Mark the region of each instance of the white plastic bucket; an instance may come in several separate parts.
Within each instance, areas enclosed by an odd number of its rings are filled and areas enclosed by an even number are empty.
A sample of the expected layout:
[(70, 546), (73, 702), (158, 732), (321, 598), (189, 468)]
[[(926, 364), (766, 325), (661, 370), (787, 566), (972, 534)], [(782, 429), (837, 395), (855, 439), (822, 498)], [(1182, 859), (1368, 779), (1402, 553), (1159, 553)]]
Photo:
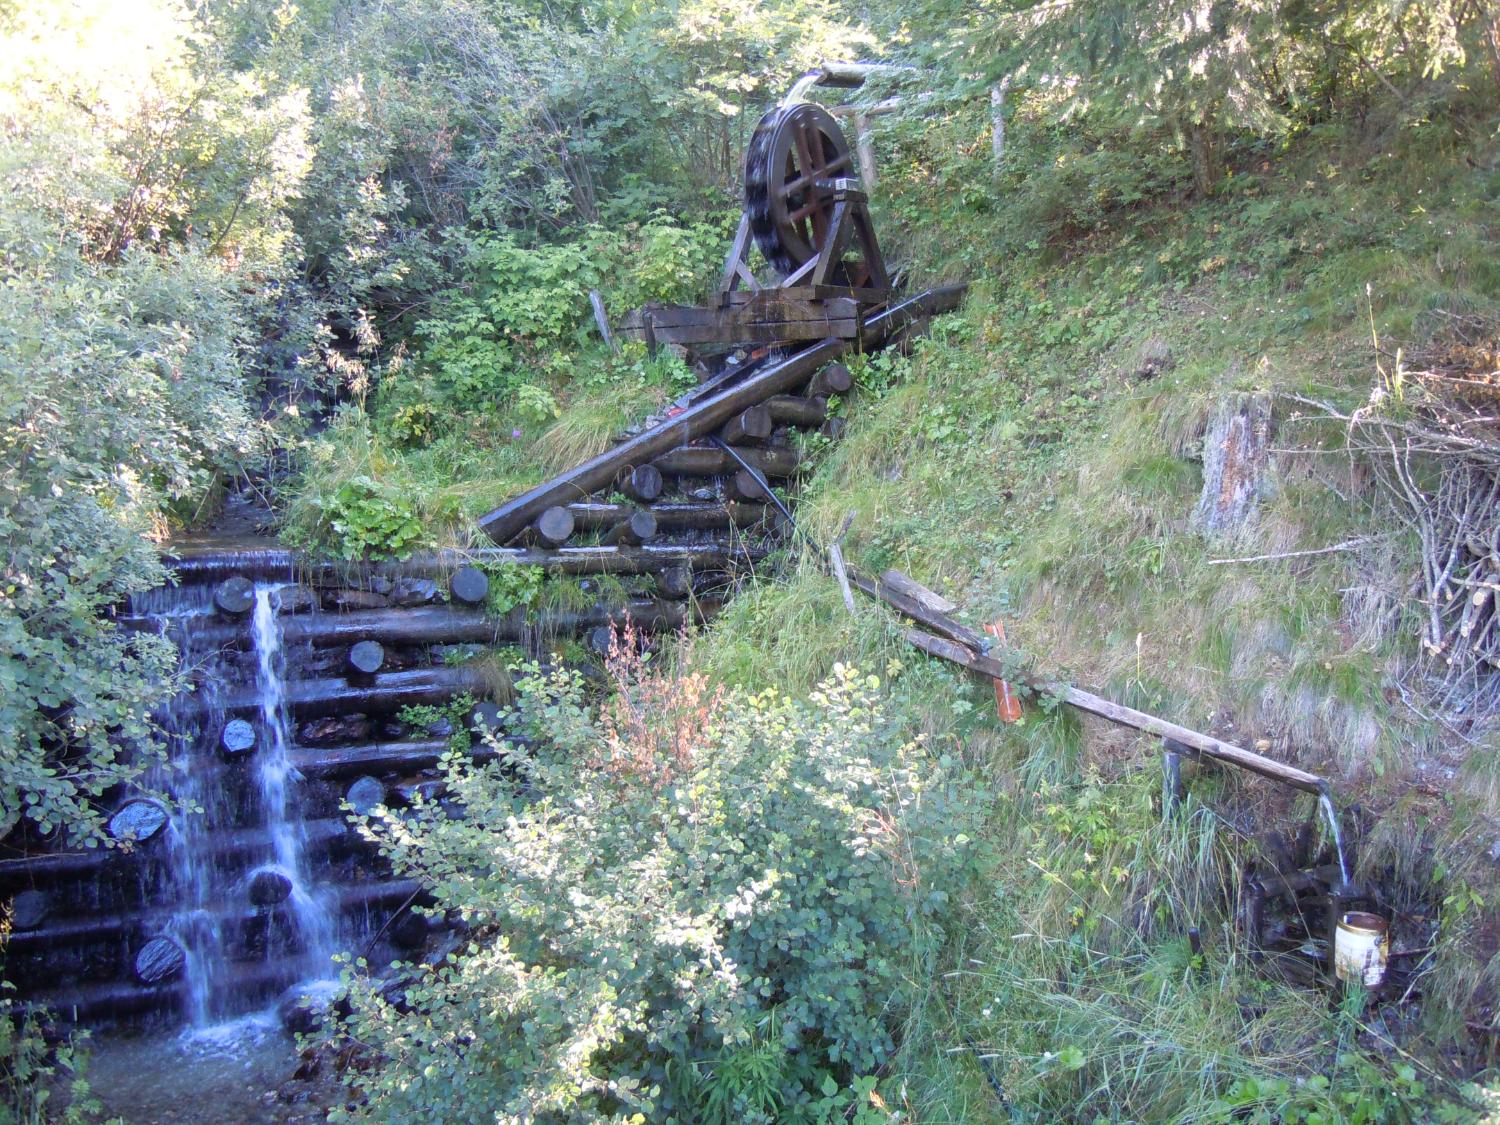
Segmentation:
[(1365, 912), (1348, 912), (1341, 915), (1335, 930), (1334, 959), (1335, 976), (1342, 981), (1360, 981), (1365, 988), (1375, 988), (1382, 982), (1386, 971), (1389, 951), (1388, 921), (1378, 915)]

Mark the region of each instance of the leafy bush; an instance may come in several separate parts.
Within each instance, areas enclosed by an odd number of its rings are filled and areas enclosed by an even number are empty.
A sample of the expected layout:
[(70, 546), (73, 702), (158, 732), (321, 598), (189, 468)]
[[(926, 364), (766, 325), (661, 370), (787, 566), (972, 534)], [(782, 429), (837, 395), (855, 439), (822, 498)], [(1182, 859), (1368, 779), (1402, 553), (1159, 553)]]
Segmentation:
[[(525, 676), (509, 726), (537, 740), (529, 757), (497, 743), (506, 760), (485, 769), (448, 761), (449, 790), (467, 812), (462, 820), (422, 806), (410, 818), (380, 812), (366, 829), (398, 869), (425, 881), (444, 910), (457, 910), (472, 928), (467, 948), (436, 969), (410, 968), (400, 1002), (356, 979), (350, 1032), (390, 1064), (352, 1079), (374, 1117), (410, 1121), (490, 1118), (783, 1121), (838, 1120), (855, 1096), (843, 1087), (886, 1057), (909, 977), (938, 940), (931, 918), (966, 869), (968, 804), (920, 741), (908, 741), (882, 711), (878, 681), (843, 668), (807, 700), (711, 690), (701, 677), (648, 674), (616, 653), (620, 693), (596, 714), (586, 708), (577, 675)], [(516, 795), (516, 775), (542, 796), (528, 803)], [(868, 1108), (873, 1082), (856, 1090)]]
[(390, 486), (369, 477), (361, 476), (349, 480), (340, 487), (324, 511), (324, 516), (341, 556), (346, 559), (389, 557), (399, 558), (409, 554), (423, 531), (412, 504)]

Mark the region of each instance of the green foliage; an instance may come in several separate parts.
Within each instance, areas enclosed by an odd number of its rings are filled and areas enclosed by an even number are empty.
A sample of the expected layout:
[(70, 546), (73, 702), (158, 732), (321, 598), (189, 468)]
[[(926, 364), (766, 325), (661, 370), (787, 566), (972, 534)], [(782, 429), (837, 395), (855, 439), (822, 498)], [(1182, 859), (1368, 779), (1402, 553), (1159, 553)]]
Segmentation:
[[(481, 769), (450, 761), (447, 782), (469, 816), (375, 817), (368, 831), (395, 866), (432, 886), (440, 909), (458, 909), (473, 927), (469, 946), (438, 970), (410, 967), (401, 1010), (356, 978), (351, 1032), (394, 1064), (350, 1080), (369, 1097), (368, 1114), (386, 1120), (446, 1120), (504, 1115), (697, 1121), (705, 1111), (740, 1121), (829, 1121), (860, 1100), (871, 1111), (873, 1082), (846, 1092), (844, 1083), (876, 1066), (891, 1048), (890, 1020), (938, 937), (933, 925), (967, 869), (971, 798), (951, 785), (951, 767), (906, 738), (885, 716), (876, 680), (842, 669), (804, 703), (777, 696), (711, 692), (699, 678), (634, 678), (597, 716), (585, 708), (577, 677), (524, 678), (513, 727), (537, 740), (534, 757), (497, 744), (507, 761)], [(525, 802), (514, 793), (516, 771), (543, 795)]]
[(99, 1120), (101, 1106), (87, 1079), (86, 1033), (80, 1033), (71, 1041), (51, 1047), (44, 1038), (37, 1013), (25, 1011), (7, 996), (0, 1000), (0, 1078), (0, 1125), (82, 1125)]
[(421, 534), (421, 526), (412, 505), (392, 487), (369, 477), (361, 476), (349, 480), (340, 487), (322, 513), (340, 557), (348, 560), (389, 557), (400, 558), (410, 554)]
[(469, 728), (469, 714), (475, 705), (474, 697), (468, 693), (463, 693), (440, 705), (409, 705), (401, 708), (397, 713), (398, 721), (415, 732), (427, 732), (445, 723), (452, 728), (448, 738), (449, 754), (466, 755), (472, 747), (472, 734)]
[(546, 574), (544, 568), (537, 566), (494, 565), (483, 568), (489, 579), (489, 586), (486, 598), (486, 607), (495, 615), (504, 615), (519, 606), (530, 607), (536, 604), (546, 586)]

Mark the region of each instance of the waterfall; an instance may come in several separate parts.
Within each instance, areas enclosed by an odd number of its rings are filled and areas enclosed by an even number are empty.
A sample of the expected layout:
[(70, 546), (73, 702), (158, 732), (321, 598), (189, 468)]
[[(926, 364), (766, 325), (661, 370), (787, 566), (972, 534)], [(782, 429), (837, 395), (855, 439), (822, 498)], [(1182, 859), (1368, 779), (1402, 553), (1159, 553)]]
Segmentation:
[(275, 865), (292, 884), (288, 901), (296, 924), (297, 938), (308, 973), (319, 978), (330, 975), (336, 947), (336, 920), (327, 903), (310, 889), (311, 880), (304, 850), (305, 834), (291, 795), (290, 786), (301, 779), (290, 759), (289, 746), (291, 740), (285, 694), (285, 662), (274, 586), (256, 584), (251, 636), (256, 657), (262, 741), (255, 764), (263, 820), (273, 849)]

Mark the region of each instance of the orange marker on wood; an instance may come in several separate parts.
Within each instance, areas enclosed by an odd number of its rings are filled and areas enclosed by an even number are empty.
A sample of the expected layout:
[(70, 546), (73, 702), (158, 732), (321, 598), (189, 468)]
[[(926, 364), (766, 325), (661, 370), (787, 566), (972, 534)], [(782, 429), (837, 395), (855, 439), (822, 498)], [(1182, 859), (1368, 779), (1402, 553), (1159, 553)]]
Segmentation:
[[(1007, 680), (994, 679), (994, 689), (998, 713), (1002, 722), (1011, 723), (1019, 721), (1022, 716), (1021, 702)], [(1006, 638), (1003, 622), (998, 619), (991, 624), (985, 626), (985, 631), (996, 639), (1000, 646), (1006, 646)]]

